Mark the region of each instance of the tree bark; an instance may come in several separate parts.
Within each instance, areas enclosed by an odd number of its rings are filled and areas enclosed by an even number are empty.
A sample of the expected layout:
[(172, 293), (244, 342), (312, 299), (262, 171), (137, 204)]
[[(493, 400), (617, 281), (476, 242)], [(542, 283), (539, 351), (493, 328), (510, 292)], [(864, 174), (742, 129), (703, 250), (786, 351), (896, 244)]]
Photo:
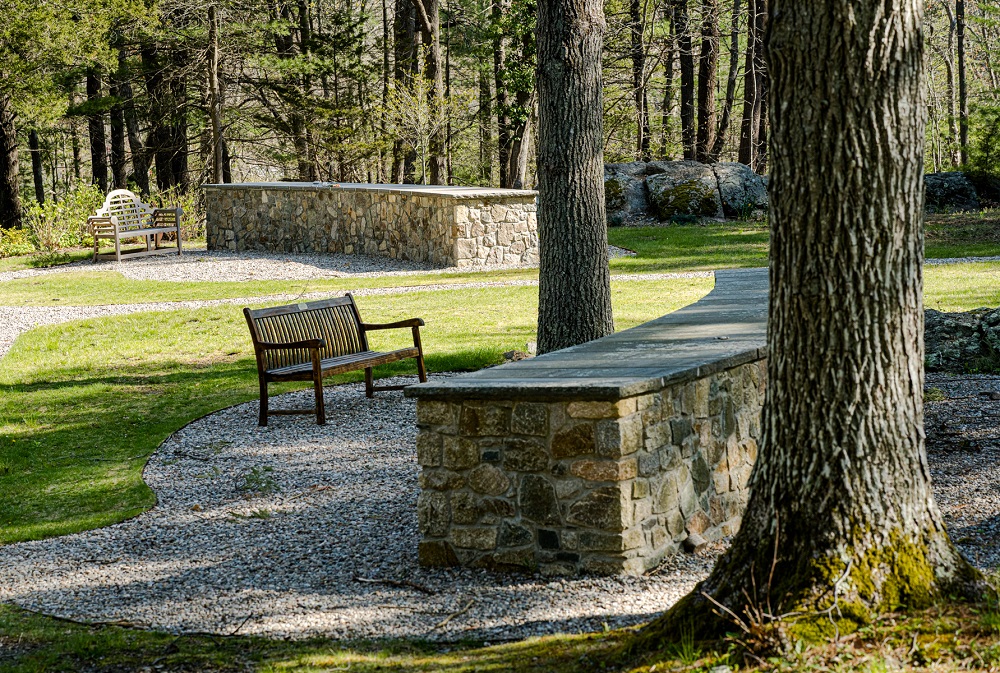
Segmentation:
[(964, 0), (956, 0), (956, 10), (955, 14), (956, 26), (959, 114), (959, 144), (961, 165), (965, 167), (968, 163), (968, 142), (969, 122), (968, 99), (966, 72), (965, 34), (966, 24)]
[(701, 637), (735, 629), (715, 603), (746, 622), (754, 608), (773, 614), (801, 611), (812, 628), (830, 627), (834, 610), (841, 632), (895, 606), (918, 607), (942, 596), (976, 590), (977, 575), (951, 544), (933, 497), (922, 432), (923, 418), (923, 156), (925, 109), (922, 86), (922, 0), (801, 2), (797, 0), (772, 0), (768, 52), (772, 91), (770, 300), (768, 334), (768, 377), (759, 454), (749, 483), (750, 497), (740, 530), (706, 581), (647, 629), (644, 639), (658, 640), (683, 624), (693, 624)]
[(511, 171), (512, 137), (510, 111), (510, 97), (503, 76), (506, 63), (507, 38), (499, 28), (504, 14), (509, 8), (509, 0), (493, 0), (492, 18), (494, 25), (495, 34), (493, 47), (497, 113), (498, 138), (499, 179), (501, 187), (508, 187), (512, 184)]
[(413, 0), (417, 13), (417, 17), (422, 29), (425, 44), (429, 45), (426, 52), (426, 64), (424, 76), (431, 84), (429, 95), (429, 103), (435, 123), (428, 142), (430, 183), (437, 185), (445, 184), (447, 176), (444, 120), (443, 122), (444, 94), (442, 55), (440, 37), (440, 0)]
[(479, 89), (479, 110), (478, 114), (479, 132), (479, 149), (480, 181), (483, 186), (491, 186), (493, 182), (493, 158), (492, 107), (493, 95), (490, 80), (489, 65), (481, 64), (478, 71)]
[(211, 178), (214, 183), (224, 183), (223, 172), (223, 137), (221, 91), (219, 79), (219, 65), (218, 18), (216, 6), (212, 5), (208, 9), (209, 32), (208, 71), (209, 93), (209, 114), (211, 125)]
[[(108, 193), (108, 169), (107, 148), (103, 113), (93, 110), (87, 114), (91, 157), (91, 163), (92, 183), (98, 186), (102, 193)], [(98, 105), (102, 96), (102, 84), (99, 71), (94, 67), (87, 69), (86, 82), (86, 87), (88, 103), (92, 105)]]
[(703, 0), (702, 42), (699, 57), (698, 92), (698, 111), (696, 157), (699, 162), (708, 163), (711, 159), (711, 151), (714, 144), (716, 128), (716, 102), (715, 97), (720, 37), (718, 0)]
[(739, 26), (741, 11), (741, 0), (733, 0), (732, 23), (730, 38), (730, 59), (725, 101), (721, 118), (714, 142), (708, 158), (709, 163), (713, 163), (719, 160), (725, 144), (731, 120), (732, 110), (735, 98), (738, 79), (739, 49), (739, 39), (740, 35)]
[(7, 228), (21, 227), (22, 221), (20, 197), (19, 157), (16, 127), (16, 114), (11, 97), (0, 92), (0, 227)]
[(110, 109), (111, 156), (110, 160), (113, 189), (123, 189), (127, 188), (126, 171), (127, 160), (125, 149), (125, 126), (123, 106), (121, 101), (120, 80), (117, 72), (110, 78), (110, 93), (117, 99)]
[(540, 249), (538, 351), (542, 354), (604, 336), (613, 331), (604, 197), (603, 162), (601, 54), (605, 24), (601, 0), (539, 0), (537, 21), (539, 114), (538, 176), (539, 180), (539, 245)]
[(689, 22), (687, 0), (675, 0), (673, 7), (673, 23), (675, 27), (676, 42), (679, 55), (680, 77), (681, 81), (680, 102), (681, 133), (684, 159), (694, 160), (697, 156), (697, 140), (695, 114), (695, 92), (693, 46)]
[(644, 40), (645, 20), (639, 0), (630, 0), (629, 9), (631, 48), (633, 98), (635, 103), (637, 128), (636, 147), (640, 161), (650, 161), (650, 125), (649, 108), (645, 72), (645, 44)]
[(748, 0), (747, 39), (744, 74), (744, 101), (741, 125), (741, 135), (738, 156), (738, 161), (756, 169), (758, 165), (759, 133), (762, 117), (762, 107), (765, 72), (763, 54), (764, 19), (767, 11), (766, 0)]
[(669, 33), (666, 39), (666, 56), (664, 62), (664, 89), (661, 116), (661, 140), (660, 155), (662, 159), (667, 160), (671, 133), (673, 107), (674, 63), (676, 51), (676, 36), (674, 20), (674, 13), (672, 7), (672, 0), (668, 0), (667, 11), (670, 23)]
[(37, 130), (33, 129), (29, 131), (29, 151), (31, 158), (32, 167), (33, 183), (36, 201), (40, 204), (44, 204), (45, 198), (45, 191), (42, 161), (40, 144)]
[[(398, 89), (411, 86), (412, 79), (417, 69), (416, 26), (416, 10), (412, 3), (406, 0), (396, 0), (393, 28), (394, 50), (394, 86)], [(391, 177), (392, 183), (413, 183), (416, 152), (412, 144), (408, 144), (404, 139), (395, 139), (393, 149), (393, 162)]]

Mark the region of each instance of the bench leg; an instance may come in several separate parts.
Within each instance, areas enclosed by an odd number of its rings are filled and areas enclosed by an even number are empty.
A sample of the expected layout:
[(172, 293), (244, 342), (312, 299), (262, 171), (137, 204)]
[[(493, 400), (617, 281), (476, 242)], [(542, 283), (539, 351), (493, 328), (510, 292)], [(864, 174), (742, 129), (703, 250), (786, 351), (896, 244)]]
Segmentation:
[(268, 407), (269, 403), (268, 396), (267, 383), (265, 379), (260, 379), (259, 383), (260, 387), (259, 418), (258, 422), (260, 427), (266, 427), (268, 420)]
[(177, 252), (178, 256), (181, 256), (182, 252), (181, 232), (179, 226), (178, 226), (176, 234), (176, 238)]
[(115, 256), (116, 262), (121, 262), (121, 245), (119, 237), (116, 232), (115, 241)]
[(314, 382), (315, 400), (317, 424), (320, 425), (325, 425), (326, 421), (325, 414), (325, 405), (322, 380), (321, 377), (315, 377)]
[(422, 352), (417, 356), (418, 379), (422, 383), (427, 382), (427, 375)]
[(373, 378), (373, 371), (371, 367), (369, 367), (364, 369), (365, 373), (366, 395), (367, 398), (373, 398), (374, 393)]

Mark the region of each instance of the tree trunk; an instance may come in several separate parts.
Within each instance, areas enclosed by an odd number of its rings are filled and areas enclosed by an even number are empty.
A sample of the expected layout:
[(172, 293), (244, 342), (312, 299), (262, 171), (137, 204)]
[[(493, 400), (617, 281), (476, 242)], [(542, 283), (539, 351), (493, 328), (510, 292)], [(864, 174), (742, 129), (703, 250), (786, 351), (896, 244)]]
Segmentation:
[(670, 26), (666, 47), (667, 52), (664, 62), (664, 90), (661, 114), (661, 140), (660, 155), (663, 160), (669, 160), (668, 152), (671, 135), (671, 124), (673, 108), (674, 63), (676, 51), (676, 38), (672, 0), (668, 0), (667, 10), (670, 22)]
[(11, 98), (7, 95), (0, 93), (0, 227), (9, 228), (20, 227), (22, 222), (20, 195), (19, 160), (16, 126), (16, 115)]
[(33, 183), (36, 201), (40, 204), (44, 204), (45, 198), (45, 193), (43, 169), (40, 144), (37, 130), (33, 129), (29, 132), (29, 151), (31, 156)]
[(613, 331), (603, 179), (602, 92), (601, 65), (604, 19), (601, 0), (541, 0), (538, 4), (537, 32), (538, 54), (537, 77), (539, 96), (539, 142), (538, 147), (540, 272), (539, 289), (538, 350), (542, 354), (605, 336)]
[(808, 2), (773, 0), (768, 51), (772, 90), (771, 243), (767, 389), (759, 454), (749, 483), (750, 497), (740, 530), (706, 581), (647, 629), (644, 637), (655, 641), (689, 623), (700, 637), (737, 629), (718, 604), (746, 623), (753, 609), (775, 614), (801, 611), (810, 628), (830, 630), (836, 611), (840, 633), (896, 606), (919, 607), (939, 597), (976, 590), (977, 575), (950, 542), (933, 497), (923, 438), (923, 308), (922, 304), (924, 103), (922, 87), (922, 0)]
[[(108, 193), (108, 171), (107, 148), (104, 121), (104, 115), (97, 111), (92, 111), (87, 115), (89, 137), (91, 153), (91, 163), (92, 183), (98, 186), (102, 193)], [(88, 68), (86, 78), (87, 101), (92, 105), (98, 105), (102, 95), (102, 86), (100, 74), (96, 68)]]
[(956, 25), (958, 80), (959, 118), (959, 134), (960, 162), (963, 167), (968, 164), (968, 143), (969, 119), (965, 56), (965, 31), (966, 25), (964, 0), (956, 0), (956, 10), (955, 15)]
[(507, 39), (500, 27), (504, 15), (509, 8), (509, 0), (493, 0), (492, 17), (495, 32), (493, 48), (494, 60), (494, 74), (496, 93), (498, 139), (499, 180), (501, 187), (508, 188), (512, 184), (511, 171), (512, 136), (511, 131), (510, 104), (510, 97), (503, 76), (506, 64)]
[(673, 23), (675, 27), (676, 42), (679, 53), (680, 77), (681, 81), (680, 102), (681, 131), (684, 159), (694, 160), (697, 156), (695, 118), (695, 96), (693, 43), (689, 24), (687, 0), (676, 0), (673, 7)]
[(699, 57), (697, 142), (696, 157), (698, 161), (705, 163), (710, 161), (710, 154), (714, 144), (716, 128), (716, 104), (715, 97), (720, 37), (718, 0), (703, 0), (702, 42)]
[[(396, 0), (393, 28), (394, 50), (394, 85), (397, 90), (410, 87), (417, 68), (416, 29), (416, 11), (412, 3), (406, 0)], [(412, 183), (416, 154), (413, 143), (407, 143), (405, 139), (395, 139), (393, 149), (393, 162), (391, 177), (393, 183)]]
[(440, 38), (440, 0), (413, 0), (424, 37), (424, 43), (427, 44), (425, 77), (431, 84), (429, 95), (429, 103), (434, 121), (428, 144), (430, 184), (439, 185), (443, 184), (447, 176), (445, 145), (445, 132), (443, 116), (444, 96), (442, 57)]
[(117, 73), (111, 76), (110, 85), (110, 90), (116, 101), (110, 110), (111, 155), (110, 160), (113, 189), (123, 189), (127, 188), (126, 171), (127, 161), (125, 147), (125, 126), (123, 106), (121, 100), (120, 81)]
[(713, 163), (718, 161), (724, 148), (731, 120), (732, 110), (735, 98), (738, 79), (739, 49), (739, 23), (741, 12), (741, 0), (733, 0), (732, 23), (730, 38), (730, 60), (725, 102), (717, 133), (709, 156), (708, 161)]
[(752, 167), (756, 167), (758, 162), (757, 153), (759, 145), (759, 131), (761, 120), (762, 89), (764, 84), (763, 59), (763, 17), (766, 12), (766, 0), (748, 0), (747, 30), (748, 34), (745, 60), (744, 89), (744, 102), (741, 126), (741, 135), (738, 156), (738, 161)]
[(133, 177), (142, 197), (150, 196), (149, 167), (147, 155), (141, 139), (137, 113), (135, 107), (126, 56), (124, 48), (120, 48), (118, 54), (118, 76), (119, 80), (118, 89), (123, 102), (122, 105), (133, 169)]
[(650, 124), (648, 99), (645, 74), (645, 44), (644, 40), (645, 20), (640, 5), (640, 0), (630, 0), (629, 7), (631, 50), (633, 95), (636, 111), (637, 128), (636, 147), (640, 161), (650, 161)]
[(493, 151), (492, 118), (491, 110), (493, 97), (489, 74), (489, 65), (481, 64), (479, 68), (479, 111), (478, 115), (479, 129), (479, 149), (480, 181), (483, 186), (491, 186), (493, 182)]
[(208, 74), (209, 92), (209, 114), (211, 125), (211, 180), (216, 183), (224, 183), (223, 172), (223, 139), (221, 91), (219, 80), (218, 16), (216, 7), (211, 5), (208, 12), (209, 28)]

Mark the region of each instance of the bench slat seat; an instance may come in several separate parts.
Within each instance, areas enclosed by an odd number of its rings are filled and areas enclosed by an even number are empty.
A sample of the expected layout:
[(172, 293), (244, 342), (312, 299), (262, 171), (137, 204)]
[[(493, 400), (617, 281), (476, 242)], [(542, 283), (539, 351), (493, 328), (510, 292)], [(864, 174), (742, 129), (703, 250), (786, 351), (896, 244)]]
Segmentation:
[[(405, 386), (374, 386), (372, 367), (410, 358), (416, 359), (419, 381), (427, 381), (419, 332), (425, 321), (416, 318), (383, 324), (363, 323), (352, 295), (332, 299), (254, 310), (243, 308), (255, 350), (260, 388), (260, 407), (259, 424), (266, 427), (268, 414), (315, 413), (319, 425), (325, 424), (322, 379), (326, 376), (365, 369), (366, 396), (371, 397), (375, 391), (398, 390)], [(267, 384), (272, 381), (314, 381), (315, 410), (269, 410)], [(375, 351), (369, 347), (367, 335), (370, 331), (411, 328), (414, 346), (385, 352)]]

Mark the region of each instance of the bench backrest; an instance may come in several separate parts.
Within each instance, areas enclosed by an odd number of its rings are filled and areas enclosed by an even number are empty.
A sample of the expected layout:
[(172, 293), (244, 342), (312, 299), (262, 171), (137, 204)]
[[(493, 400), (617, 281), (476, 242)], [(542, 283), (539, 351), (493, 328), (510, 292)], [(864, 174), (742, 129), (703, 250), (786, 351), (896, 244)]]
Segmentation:
[[(343, 297), (277, 307), (244, 311), (254, 344), (261, 342), (286, 343), (315, 338), (324, 338), (325, 345), (321, 352), (321, 358), (342, 356), (369, 350), (366, 336), (360, 328), (361, 319), (352, 295), (348, 294)], [(281, 367), (311, 362), (311, 355), (308, 349), (289, 349), (260, 351), (255, 348), (263, 368), (269, 370)]]
[(112, 190), (107, 196), (103, 206), (97, 210), (97, 215), (105, 217), (115, 217), (119, 224), (120, 228), (142, 228), (153, 213), (153, 208), (141, 202), (138, 196), (127, 189)]

